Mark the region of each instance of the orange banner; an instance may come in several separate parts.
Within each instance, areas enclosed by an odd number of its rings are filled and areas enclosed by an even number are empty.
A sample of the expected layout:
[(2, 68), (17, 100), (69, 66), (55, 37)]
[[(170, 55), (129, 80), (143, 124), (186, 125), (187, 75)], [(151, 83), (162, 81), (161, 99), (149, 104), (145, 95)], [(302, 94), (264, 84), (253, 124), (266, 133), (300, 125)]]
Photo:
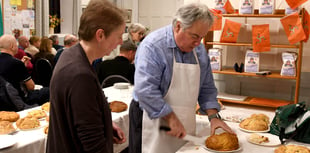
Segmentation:
[(213, 13), (214, 21), (212, 27), (208, 30), (210, 31), (214, 31), (223, 29), (222, 28), (222, 14), (219, 14), (214, 11), (210, 11)]
[(291, 9), (295, 9), (296, 8), (307, 1), (309, 0), (286, 0), (287, 4), (289, 5)]
[(233, 14), (234, 13), (234, 9), (229, 0), (227, 0), (224, 6), (222, 7), (226, 10), (227, 14)]
[(253, 52), (259, 52), (270, 51), (270, 37), (269, 28), (269, 24), (265, 24), (261, 25), (253, 25), (252, 28), (252, 38)]
[(241, 27), (241, 23), (239, 23), (226, 19), (225, 22), (225, 24), (221, 35), (220, 42), (229, 42), (233, 43), (237, 42), (239, 32)]
[(288, 41), (291, 43), (289, 44), (294, 44), (305, 39), (306, 37), (303, 28), (302, 24), (299, 17), (298, 12), (292, 14), (282, 18), (281, 21), (282, 24), (288, 38)]
[(307, 10), (305, 10), (305, 13), (303, 17), (303, 28), (305, 33), (306, 39), (305, 38), (304, 42), (307, 42), (309, 38), (309, 35), (310, 31), (309, 33), (310, 23), (310, 16)]

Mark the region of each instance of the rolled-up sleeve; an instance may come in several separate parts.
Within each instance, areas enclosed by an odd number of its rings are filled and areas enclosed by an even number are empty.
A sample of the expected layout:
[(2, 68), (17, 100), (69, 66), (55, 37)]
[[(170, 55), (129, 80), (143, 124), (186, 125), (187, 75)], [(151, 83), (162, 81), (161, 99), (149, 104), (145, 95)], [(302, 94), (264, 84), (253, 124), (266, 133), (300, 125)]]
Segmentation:
[(135, 95), (138, 99), (140, 105), (148, 114), (151, 119), (158, 118), (168, 115), (172, 110), (169, 104), (167, 104), (163, 98), (163, 93), (160, 89), (160, 84), (161, 86), (163, 74), (166, 68), (166, 64), (165, 56), (161, 56), (162, 50), (158, 47), (153, 46), (150, 44), (141, 44), (137, 53), (135, 67), (136, 65), (135, 78)]

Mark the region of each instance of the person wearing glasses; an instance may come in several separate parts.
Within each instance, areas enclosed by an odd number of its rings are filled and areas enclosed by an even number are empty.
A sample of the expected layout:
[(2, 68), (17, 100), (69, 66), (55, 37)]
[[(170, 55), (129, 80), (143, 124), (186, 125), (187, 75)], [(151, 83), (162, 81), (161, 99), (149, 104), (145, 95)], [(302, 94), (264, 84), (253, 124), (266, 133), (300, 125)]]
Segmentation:
[(138, 45), (143, 37), (144, 37), (146, 30), (145, 26), (141, 25), (143, 24), (137, 23), (133, 23), (128, 27), (127, 32), (128, 30), (128, 36), (127, 36), (128, 38), (123, 39), (126, 40), (130, 40), (136, 44), (137, 45)]
[[(135, 58), (135, 85), (133, 95), (133, 99), (130, 106), (129, 115), (130, 119), (129, 152), (134, 153), (146, 152), (151, 153), (172, 153), (176, 151), (186, 143), (182, 138), (188, 134), (194, 135), (196, 127), (195, 110), (197, 102), (199, 103), (201, 110), (208, 114), (211, 125), (211, 134), (215, 134), (215, 129), (222, 128), (227, 132), (234, 133), (228, 125), (222, 121), (218, 113), (220, 110), (220, 106), (216, 99), (217, 93), (212, 74), (210, 60), (201, 39), (207, 34), (213, 22), (213, 17), (206, 5), (198, 3), (194, 3), (185, 5), (178, 9), (171, 25), (159, 29), (149, 34), (141, 43), (138, 48)], [(167, 131), (159, 130), (162, 128), (171, 130)]]

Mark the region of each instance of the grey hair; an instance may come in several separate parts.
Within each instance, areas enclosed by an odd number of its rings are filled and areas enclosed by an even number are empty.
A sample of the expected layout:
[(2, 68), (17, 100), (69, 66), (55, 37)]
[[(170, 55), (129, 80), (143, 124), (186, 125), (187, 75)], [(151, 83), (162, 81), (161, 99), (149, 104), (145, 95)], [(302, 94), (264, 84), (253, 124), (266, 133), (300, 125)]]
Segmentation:
[(175, 16), (173, 20), (173, 25), (175, 28), (177, 21), (180, 21), (182, 25), (182, 29), (184, 30), (192, 26), (192, 24), (196, 21), (200, 20), (208, 23), (209, 27), (211, 27), (213, 23), (213, 14), (211, 13), (206, 5), (201, 3), (193, 3), (182, 6), (178, 9)]
[(64, 45), (69, 45), (73, 43), (74, 42), (78, 41), (78, 38), (77, 40), (76, 36), (69, 34), (65, 36), (64, 39)]
[(134, 33), (140, 31), (138, 30), (142, 30), (146, 31), (145, 25), (144, 27), (142, 24), (138, 23), (133, 23), (128, 27), (128, 31), (129, 33), (134, 32)]

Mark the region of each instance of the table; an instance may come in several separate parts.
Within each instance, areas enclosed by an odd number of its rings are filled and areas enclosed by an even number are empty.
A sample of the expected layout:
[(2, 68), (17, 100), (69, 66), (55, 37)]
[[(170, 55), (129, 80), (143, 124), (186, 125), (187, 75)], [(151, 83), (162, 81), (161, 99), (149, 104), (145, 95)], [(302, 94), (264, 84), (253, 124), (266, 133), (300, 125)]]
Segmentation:
[[(17, 143), (11, 147), (0, 150), (0, 153), (45, 153), (47, 136), (43, 133), (44, 126), (48, 125), (47, 124), (45, 120), (41, 120), (40, 122), (42, 126), (39, 128), (34, 130), (24, 131), (20, 131), (14, 134), (13, 136), (17, 141)], [(116, 100), (125, 102), (128, 106), (128, 108), (126, 111), (119, 113), (112, 113), (112, 120), (123, 130), (125, 135), (127, 139), (125, 143), (121, 144), (114, 144), (114, 152), (116, 153), (121, 151), (127, 147), (128, 146), (129, 126), (129, 108), (132, 97), (131, 94), (133, 90), (133, 86), (131, 86), (127, 89), (115, 89), (114, 87), (110, 87), (103, 89), (104, 92), (107, 97), (109, 102)], [(19, 113), (21, 118), (25, 117), (29, 111), (36, 109), (42, 109), (39, 107), (41, 106), (37, 107), (18, 112)]]
[[(242, 153), (274, 153), (274, 149), (279, 146), (273, 147), (268, 147), (256, 145), (251, 143), (246, 140), (246, 136), (252, 133), (242, 132), (239, 128), (239, 123), (229, 121), (225, 121), (236, 133), (238, 137), (240, 143), (243, 149), (237, 152)], [(264, 108), (264, 109), (256, 107), (247, 106), (243, 106), (241, 109), (240, 107), (233, 105), (229, 105), (231, 106), (225, 106), (225, 109), (220, 112), (222, 118), (227, 118), (232, 116), (238, 118), (236, 117), (244, 118), (249, 116), (254, 113), (263, 113), (267, 115), (270, 119), (271, 122), (274, 116), (274, 110)], [(209, 120), (208, 122), (207, 116), (200, 115), (196, 115), (197, 123), (196, 131), (197, 136), (199, 136), (206, 137), (210, 135), (210, 127), (205, 125), (209, 125)], [(186, 144), (177, 151), (177, 153), (210, 153), (212, 152), (208, 151), (201, 146), (200, 145), (196, 145), (191, 142), (187, 142)], [(287, 143), (289, 144), (293, 144), (306, 146), (306, 147), (310, 148), (310, 144), (307, 144), (294, 141), (291, 141)], [(216, 131), (216, 133), (220, 133), (224, 130), (220, 129)]]

